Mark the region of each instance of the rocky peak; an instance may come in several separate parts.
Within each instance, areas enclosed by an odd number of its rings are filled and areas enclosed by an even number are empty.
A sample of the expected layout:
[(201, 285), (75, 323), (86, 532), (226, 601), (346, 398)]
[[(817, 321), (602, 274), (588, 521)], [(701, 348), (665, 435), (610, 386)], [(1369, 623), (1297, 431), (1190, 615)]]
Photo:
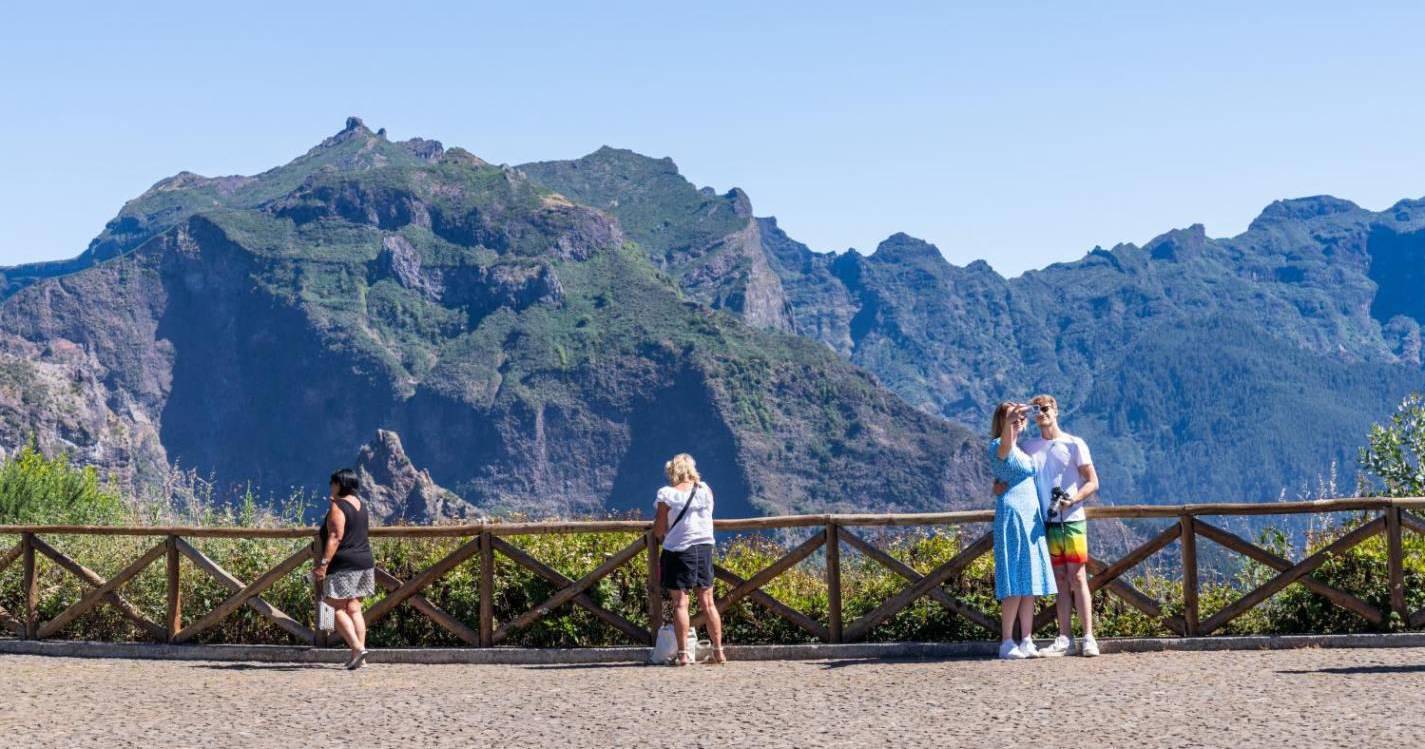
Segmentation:
[(986, 261), (982, 259), (976, 259), (963, 268), (970, 275), (991, 277), (1002, 280), (1002, 276)]
[(1151, 240), (1144, 248), (1154, 260), (1179, 261), (1198, 256), (1209, 242), (1203, 224), (1195, 224), (1185, 229), (1176, 229), (1165, 233)]
[(370, 504), (371, 514), (378, 517), (385, 523), (428, 523), (443, 519), (470, 519), (478, 516), (478, 511), (471, 505), (435, 483), (428, 472), (415, 467), (407, 455), (398, 434), (394, 431), (378, 430), (375, 439), (362, 448), (357, 458), (355, 469), (361, 481), (362, 499)]
[(446, 151), (440, 141), (420, 138), (414, 138), (409, 140), (401, 142), (400, 145), (418, 158), (428, 163), (438, 163)]
[(880, 262), (928, 264), (948, 267), (950, 265), (936, 246), (904, 233), (895, 233), (879, 244), (871, 259)]
[(368, 143), (372, 141), (384, 141), (384, 137), (378, 135), (369, 129), (359, 117), (352, 116), (347, 118), (343, 129), (337, 133), (323, 140), (320, 144), (309, 151), (308, 155), (321, 152), (338, 147), (349, 142)]
[(1276, 201), (1266, 207), (1258, 217), (1249, 225), (1249, 230), (1280, 222), (1305, 221), (1322, 217), (1364, 211), (1353, 202), (1326, 195), (1314, 196)]
[(744, 218), (751, 218), (753, 213), (750, 198), (741, 188), (734, 187), (725, 196), (732, 204), (735, 215)]
[(458, 147), (453, 147), (444, 151), (439, 160), (448, 163), (464, 165), (477, 168), (489, 166), (488, 162), (482, 159), (465, 149)]

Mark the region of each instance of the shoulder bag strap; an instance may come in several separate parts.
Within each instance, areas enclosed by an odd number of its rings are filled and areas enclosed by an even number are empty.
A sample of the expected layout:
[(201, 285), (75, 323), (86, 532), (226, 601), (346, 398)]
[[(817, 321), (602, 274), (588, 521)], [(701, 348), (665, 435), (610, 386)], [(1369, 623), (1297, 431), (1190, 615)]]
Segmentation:
[(690, 492), (684, 507), (673, 522), (668, 526), (665, 532), (665, 536), (672, 531), (675, 526), (681, 521), (690, 509), (697, 491), (701, 484), (696, 482)]

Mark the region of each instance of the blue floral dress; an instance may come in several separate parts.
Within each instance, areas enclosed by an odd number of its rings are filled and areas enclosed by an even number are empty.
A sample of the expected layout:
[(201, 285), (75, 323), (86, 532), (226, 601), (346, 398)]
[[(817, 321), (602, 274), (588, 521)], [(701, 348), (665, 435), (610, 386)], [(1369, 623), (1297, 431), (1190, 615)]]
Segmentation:
[(994, 548), (996, 597), (1001, 600), (1013, 596), (1039, 596), (1055, 594), (1057, 590), (1052, 574), (1039, 498), (1034, 479), (1036, 468), (1031, 458), (1016, 445), (1005, 460), (999, 460), (997, 453), (1001, 440), (997, 438), (988, 445), (992, 476), (1009, 486), (1004, 494), (996, 498), (994, 528)]

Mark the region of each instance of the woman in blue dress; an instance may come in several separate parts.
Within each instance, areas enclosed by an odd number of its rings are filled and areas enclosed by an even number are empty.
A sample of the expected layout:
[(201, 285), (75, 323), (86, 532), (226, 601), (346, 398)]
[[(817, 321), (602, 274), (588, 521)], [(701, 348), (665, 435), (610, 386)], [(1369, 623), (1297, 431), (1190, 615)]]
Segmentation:
[[(1005, 401), (997, 407), (992, 422), (989, 455), (993, 477), (1007, 485), (1007, 490), (996, 498), (994, 528), (994, 551), (996, 597), (1002, 601), (1002, 640), (998, 656), (1003, 659), (1019, 659), (1037, 657), (1038, 653), (1032, 639), (1035, 597), (1056, 593), (1045, 535), (1046, 530), (1035, 482), (1036, 468), (1031, 458), (1017, 446), (1017, 441), (1027, 422), (1028, 406)], [(1014, 641), (1014, 630), (1017, 619), (1023, 636), (1019, 643)]]

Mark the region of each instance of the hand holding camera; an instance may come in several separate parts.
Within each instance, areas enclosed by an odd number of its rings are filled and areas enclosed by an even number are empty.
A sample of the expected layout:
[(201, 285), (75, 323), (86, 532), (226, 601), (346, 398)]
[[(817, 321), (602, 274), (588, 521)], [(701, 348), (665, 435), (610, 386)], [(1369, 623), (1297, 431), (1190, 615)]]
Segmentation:
[(1041, 409), (1040, 405), (1029, 403), (1018, 402), (1013, 404), (1015, 415), (1027, 418), (1036, 415)]
[(1058, 515), (1065, 509), (1074, 503), (1071, 495), (1061, 487), (1057, 486), (1052, 489), (1049, 515), (1052, 517)]

